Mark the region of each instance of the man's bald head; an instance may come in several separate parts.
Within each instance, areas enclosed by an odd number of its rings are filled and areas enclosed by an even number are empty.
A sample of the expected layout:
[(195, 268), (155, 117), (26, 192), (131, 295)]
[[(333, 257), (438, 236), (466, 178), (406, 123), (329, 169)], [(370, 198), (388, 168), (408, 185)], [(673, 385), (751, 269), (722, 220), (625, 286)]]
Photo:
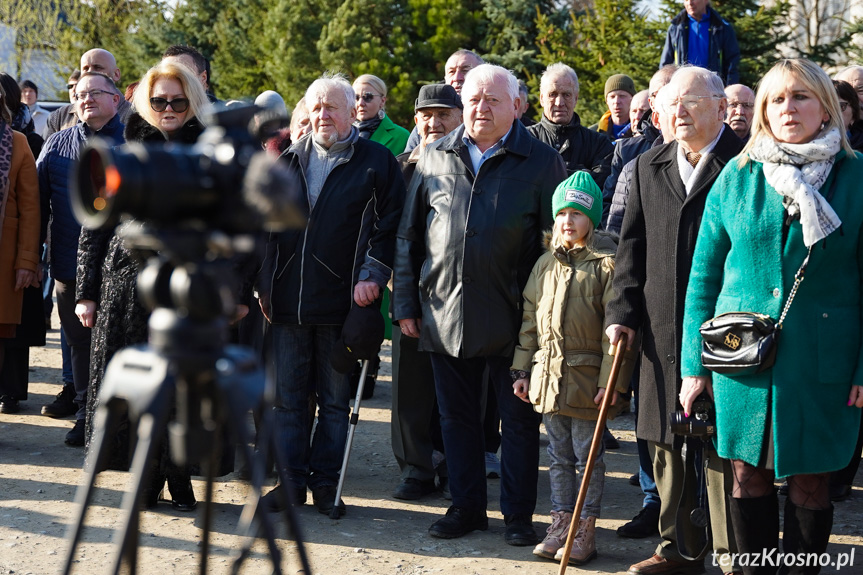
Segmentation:
[(851, 66), (839, 72), (835, 77), (836, 80), (844, 81), (850, 84), (857, 93), (861, 106), (863, 106), (863, 66)]
[(106, 50), (97, 48), (88, 51), (83, 54), (80, 61), (80, 69), (82, 73), (98, 73), (106, 75), (112, 79), (116, 85), (119, 83), (121, 75), (114, 56)]

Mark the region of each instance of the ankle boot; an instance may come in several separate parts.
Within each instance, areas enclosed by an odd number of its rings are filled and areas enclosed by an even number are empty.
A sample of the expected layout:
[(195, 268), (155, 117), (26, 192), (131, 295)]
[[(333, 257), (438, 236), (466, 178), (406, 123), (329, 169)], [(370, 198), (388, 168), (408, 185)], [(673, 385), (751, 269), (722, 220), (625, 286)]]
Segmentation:
[[(775, 492), (765, 496), (756, 498), (734, 498), (727, 495), (727, 506), (739, 554), (761, 554), (763, 549), (769, 550), (778, 548), (779, 530), (778, 499)], [(747, 566), (740, 567), (745, 575), (774, 575), (777, 567), (761, 565), (757, 567)], [(725, 572), (731, 570), (723, 568)]]
[[(815, 510), (796, 506), (790, 498), (786, 498), (783, 541), (783, 549), (786, 554), (792, 553), (821, 554), (825, 552), (828, 544), (833, 522), (833, 505), (826, 509)], [(779, 571), (779, 575), (817, 575), (820, 571), (820, 566), (809, 566), (782, 567)]]
[[(597, 554), (595, 543), (595, 527), (596, 517), (591, 516), (585, 519), (579, 519), (578, 531), (575, 536), (573, 544), (568, 561), (569, 565), (583, 565), (596, 558)], [(565, 546), (559, 549), (555, 555), (555, 561), (562, 561)]]

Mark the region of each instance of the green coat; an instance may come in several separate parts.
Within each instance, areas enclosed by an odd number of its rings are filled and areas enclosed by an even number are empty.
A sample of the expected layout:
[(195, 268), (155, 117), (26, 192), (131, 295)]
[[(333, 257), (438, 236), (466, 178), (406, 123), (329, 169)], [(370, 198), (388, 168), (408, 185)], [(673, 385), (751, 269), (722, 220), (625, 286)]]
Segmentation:
[[(843, 469), (851, 459), (859, 427), (861, 409), (847, 405), (851, 384), (863, 385), (863, 362), (861, 358), (861, 273), (863, 269), (863, 210), (860, 183), (863, 179), (863, 156), (849, 156), (831, 174), (820, 192), (826, 195), (834, 178), (838, 179), (831, 205), (842, 220), (842, 228), (814, 246), (807, 272), (784, 322), (775, 365), (761, 374), (733, 377), (712, 374), (717, 416), (717, 447), (720, 457), (741, 460), (756, 466), (762, 461), (763, 441), (768, 425), (772, 425), (775, 473), (778, 477)], [(728, 311), (762, 312), (777, 320), (806, 251), (799, 221), (791, 223), (786, 243), (782, 244), (782, 228), (785, 215), (781, 196), (766, 182), (761, 163), (750, 162), (740, 169), (734, 159), (725, 167), (709, 193), (697, 242), (685, 305), (681, 375), (690, 376), (711, 374), (700, 363), (701, 340), (698, 327), (709, 318)]]
[(397, 125), (386, 115), (385, 115), (378, 127), (370, 138), (370, 140), (381, 144), (391, 151), (394, 156), (398, 156), (405, 151), (405, 147), (410, 135), (409, 131)]

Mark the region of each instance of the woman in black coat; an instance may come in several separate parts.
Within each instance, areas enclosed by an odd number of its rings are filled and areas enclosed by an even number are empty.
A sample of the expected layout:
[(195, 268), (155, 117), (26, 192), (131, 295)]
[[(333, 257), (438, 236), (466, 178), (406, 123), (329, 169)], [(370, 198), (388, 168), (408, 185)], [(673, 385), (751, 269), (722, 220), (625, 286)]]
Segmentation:
[[(122, 230), (137, 223), (127, 219), (111, 231), (96, 231), (83, 228), (79, 242), (76, 291), (76, 313), (84, 326), (93, 328), (91, 347), (91, 371), (87, 402), (87, 437), (88, 449), (93, 430), (93, 420), (99, 401), (98, 396), (107, 363), (119, 348), (147, 342), (149, 313), (140, 303), (137, 292), (137, 279), (139, 263), (126, 248), (122, 239)], [(155, 145), (171, 142), (187, 144), (194, 143), (204, 128), (199, 114), (207, 103), (206, 93), (194, 73), (180, 64), (163, 62), (149, 70), (142, 79), (133, 96), (134, 113), (129, 117), (125, 131), (125, 141)], [(153, 467), (153, 478), (144, 501), (148, 507), (156, 506), (166, 479), (171, 494), (173, 508), (190, 512), (196, 505), (188, 469), (175, 466), (168, 456), (165, 441)], [(113, 439), (114, 449), (107, 467), (117, 469), (129, 469), (129, 429), (126, 425)]]

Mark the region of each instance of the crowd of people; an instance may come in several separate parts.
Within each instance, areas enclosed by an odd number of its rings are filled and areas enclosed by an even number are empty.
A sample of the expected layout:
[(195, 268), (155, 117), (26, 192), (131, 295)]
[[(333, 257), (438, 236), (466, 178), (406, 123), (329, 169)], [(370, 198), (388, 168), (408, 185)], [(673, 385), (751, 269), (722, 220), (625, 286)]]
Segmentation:
[[(863, 171), (863, 66), (845, 68), (832, 79), (812, 61), (783, 59), (754, 88), (739, 83), (740, 53), (732, 27), (704, 0), (689, 0), (669, 29), (659, 68), (643, 91), (626, 74), (612, 74), (605, 83), (606, 113), (588, 128), (578, 115), (578, 72), (564, 63), (549, 64), (540, 80), (541, 118), (527, 118), (527, 85), (470, 50), (458, 50), (443, 64), (444, 80), (419, 87), (412, 131), (387, 116), (387, 83), (374, 75), (321, 74), (290, 112), (280, 94), (266, 90), (254, 102), (287, 121), (261, 144), (295, 177), (307, 223), (303, 229), (274, 232), (246, 281), (254, 290), (237, 287), (233, 320), (252, 327), (275, 376), (275, 429), (289, 486), (272, 490), (261, 502), (271, 512), (311, 500), (321, 514), (347, 510), (335, 494), (348, 431), (352, 376), (330, 362), (353, 308), (379, 308), (390, 327), (393, 345), (392, 448), (401, 473), (392, 497), (412, 501), (440, 492), (452, 505), (429, 529), (430, 536), (454, 539), (488, 527), (487, 478), (499, 476), (505, 543), (531, 547), (538, 557), (561, 561), (570, 524), (578, 523), (568, 562), (581, 566), (597, 556), (595, 533), (605, 482), (604, 450), (617, 442), (607, 431), (596, 459), (581, 516), (573, 516), (612, 362), (613, 347), (625, 336), (627, 350), (612, 401), (612, 417), (634, 405), (639, 464), (631, 480), (645, 492), (642, 509), (616, 532), (623, 537), (661, 539), (653, 555), (628, 569), (634, 575), (702, 573), (704, 552), (713, 550), (725, 573), (774, 574), (776, 567), (741, 564), (732, 558), (779, 548), (779, 493), (786, 494), (782, 546), (786, 553), (824, 553), (832, 530), (833, 502), (848, 498), (863, 449), (863, 343), (861, 339), (863, 206), (853, 198)], [(85, 143), (98, 137), (111, 143), (194, 143), (206, 127), (205, 107), (220, 103), (211, 91), (209, 62), (193, 47), (177, 45), (123, 93), (115, 56), (99, 47), (86, 52), (67, 83), (71, 103), (49, 114), (38, 105), (38, 85), (0, 74), (0, 413), (15, 413), (27, 397), (28, 346), (43, 345), (54, 294), (61, 324), (65, 385), (43, 415), (76, 418), (64, 441), (71, 446), (88, 446), (106, 365), (117, 349), (146, 341), (148, 314), (135, 287), (139, 264), (122, 241), (129, 219), (110, 231), (83, 230), (70, 208), (70, 170)], [(774, 364), (753, 375), (715, 374), (703, 365), (701, 325), (722, 312), (757, 312), (784, 321)], [(173, 508), (190, 512), (196, 505), (189, 466), (176, 466), (164, 444), (157, 452), (144, 504), (154, 508), (168, 487)], [(541, 422), (549, 440), (550, 525), (541, 539), (535, 530)], [(688, 418), (705, 397), (715, 411), (715, 436), (701, 441), (671, 430), (674, 418)], [(709, 515), (703, 524), (678, 518), (697, 477)], [(129, 469), (129, 429), (114, 435), (108, 468)], [(684, 456), (683, 444), (702, 453), (698, 466)], [(782, 572), (816, 574), (819, 568), (800, 566)]]

